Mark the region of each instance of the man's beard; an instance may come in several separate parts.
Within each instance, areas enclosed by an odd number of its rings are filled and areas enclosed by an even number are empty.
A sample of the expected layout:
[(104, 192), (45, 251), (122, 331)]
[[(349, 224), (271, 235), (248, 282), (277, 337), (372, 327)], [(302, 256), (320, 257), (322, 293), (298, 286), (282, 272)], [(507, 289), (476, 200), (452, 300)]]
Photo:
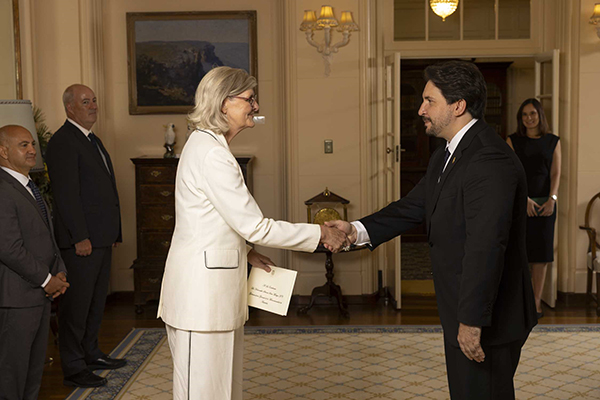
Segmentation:
[(440, 130), (436, 123), (434, 123), (431, 119), (427, 118), (423, 118), (424, 123), (425, 122), (429, 120), (430, 124), (429, 128), (426, 128), (425, 133), (427, 136), (434, 137), (438, 137), (440, 132)]
[(449, 113), (444, 116), (436, 120), (435, 121), (428, 117), (423, 117), (423, 122), (429, 121), (430, 125), (425, 132), (427, 136), (435, 137), (439, 137), (440, 133), (450, 124), (451, 120), (451, 114)]

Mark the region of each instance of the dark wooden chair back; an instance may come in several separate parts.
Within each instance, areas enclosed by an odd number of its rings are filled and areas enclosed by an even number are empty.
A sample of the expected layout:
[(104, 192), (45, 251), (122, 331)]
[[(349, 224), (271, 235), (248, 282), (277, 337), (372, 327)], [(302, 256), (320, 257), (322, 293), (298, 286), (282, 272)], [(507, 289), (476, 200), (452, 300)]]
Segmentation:
[(586, 209), (584, 225), (579, 227), (579, 228), (587, 232), (589, 241), (588, 250), (591, 256), (591, 259), (587, 266), (588, 269), (587, 274), (587, 288), (586, 292), (588, 297), (597, 303), (597, 315), (600, 316), (600, 272), (596, 271), (596, 294), (592, 294), (592, 285), (594, 274), (594, 267), (596, 263), (597, 251), (600, 247), (596, 233), (596, 229), (590, 225), (594, 203), (600, 198), (600, 192), (592, 197), (588, 203)]

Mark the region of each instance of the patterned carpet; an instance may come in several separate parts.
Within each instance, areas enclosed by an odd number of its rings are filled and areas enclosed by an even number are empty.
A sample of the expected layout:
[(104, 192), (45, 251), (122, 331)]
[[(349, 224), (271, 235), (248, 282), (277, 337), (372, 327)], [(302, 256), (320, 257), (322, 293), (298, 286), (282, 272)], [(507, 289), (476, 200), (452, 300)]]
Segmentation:
[[(313, 400), (345, 399), (352, 400), (448, 399), (441, 328), (437, 327), (408, 327), (328, 327), (306, 328), (246, 328), (245, 345), (244, 400), (281, 400), (304, 399)], [(600, 399), (600, 325), (580, 326), (542, 326), (535, 329), (523, 350), (516, 378), (517, 399)], [(74, 391), (67, 399), (171, 400), (171, 360), (164, 329), (134, 329), (112, 355), (128, 357), (129, 363), (126, 368), (108, 372), (110, 382), (107, 387)]]

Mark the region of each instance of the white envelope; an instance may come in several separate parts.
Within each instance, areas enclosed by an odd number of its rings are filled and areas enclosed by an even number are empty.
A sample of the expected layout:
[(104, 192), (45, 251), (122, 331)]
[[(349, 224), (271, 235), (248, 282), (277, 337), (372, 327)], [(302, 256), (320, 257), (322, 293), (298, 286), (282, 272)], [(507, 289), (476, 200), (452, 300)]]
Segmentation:
[(295, 282), (297, 275), (297, 271), (271, 266), (271, 272), (267, 272), (259, 268), (252, 268), (248, 281), (248, 305), (257, 308), (280, 315), (286, 316), (289, 306)]

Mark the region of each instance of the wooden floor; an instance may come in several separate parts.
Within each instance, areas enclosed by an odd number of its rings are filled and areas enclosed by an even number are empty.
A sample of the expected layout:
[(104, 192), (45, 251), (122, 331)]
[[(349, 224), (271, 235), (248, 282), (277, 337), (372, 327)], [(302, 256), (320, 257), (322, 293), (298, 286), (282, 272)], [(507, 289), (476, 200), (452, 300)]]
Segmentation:
[[(316, 305), (305, 315), (297, 315), (297, 306), (291, 306), (288, 317), (282, 317), (254, 309), (247, 324), (253, 326), (300, 326), (323, 325), (439, 325), (439, 319), (434, 296), (410, 296), (402, 299), (402, 310), (398, 311), (382, 302), (365, 305), (349, 304), (350, 319), (344, 319), (339, 315), (337, 306), (325, 305)], [(163, 327), (163, 323), (155, 318), (157, 308), (156, 304), (145, 307), (143, 314), (137, 315), (134, 310), (132, 293), (120, 293), (110, 297), (107, 304), (100, 337), (100, 348), (107, 353), (117, 346), (132, 328)], [(600, 324), (600, 318), (596, 316), (595, 309), (581, 301), (567, 303), (559, 301), (555, 309), (545, 308), (545, 316), (539, 324)], [(62, 385), (63, 380), (58, 349), (51, 338), (48, 347), (47, 356), (53, 359), (45, 368), (39, 399), (64, 399), (74, 389)]]

